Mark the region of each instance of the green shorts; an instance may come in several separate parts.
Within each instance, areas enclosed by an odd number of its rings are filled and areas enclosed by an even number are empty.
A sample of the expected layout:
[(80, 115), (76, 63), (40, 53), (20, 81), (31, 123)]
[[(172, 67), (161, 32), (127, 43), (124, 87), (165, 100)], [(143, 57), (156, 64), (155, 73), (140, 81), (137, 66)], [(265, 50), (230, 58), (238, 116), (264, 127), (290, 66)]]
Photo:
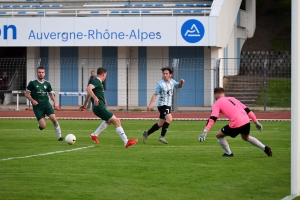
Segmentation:
[(97, 116), (103, 120), (107, 121), (112, 118), (113, 114), (111, 111), (107, 110), (108, 109), (104, 106), (93, 106), (93, 113)]
[(47, 103), (38, 104), (37, 106), (33, 106), (33, 110), (35, 114), (36, 118), (38, 121), (43, 118), (46, 116), (44, 115), (50, 116), (48, 115), (55, 114), (52, 106), (49, 102), (45, 102)]

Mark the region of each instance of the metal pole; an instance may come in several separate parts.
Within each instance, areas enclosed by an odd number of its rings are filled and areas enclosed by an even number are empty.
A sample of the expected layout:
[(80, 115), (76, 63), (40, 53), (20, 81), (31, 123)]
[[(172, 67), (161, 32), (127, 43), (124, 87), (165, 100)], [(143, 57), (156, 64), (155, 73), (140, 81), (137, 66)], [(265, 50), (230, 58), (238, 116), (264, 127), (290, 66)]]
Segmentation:
[(127, 60), (126, 71), (126, 110), (129, 111), (129, 71), (128, 73), (129, 69), (130, 59)]
[(300, 48), (299, 50), (300, 42), (300, 0), (292, 0), (292, 26), (291, 24), (292, 29), (291, 50), (291, 195), (296, 196), (300, 196), (300, 133), (299, 135), (300, 129), (299, 117), (300, 115), (300, 103), (299, 105), (300, 97), (300, 78), (299, 80), (300, 72)]
[(267, 102), (266, 95), (267, 80), (267, 59), (265, 59), (264, 62), (264, 70), (263, 68), (264, 72), (264, 74), (263, 78), (264, 76), (263, 80), (264, 94), (264, 112), (266, 112), (266, 100)]
[[(84, 69), (85, 59), (83, 59), (82, 62), (82, 93), (84, 91), (83, 86), (84, 88), (84, 82), (83, 84), (84, 76), (84, 72), (83, 74), (84, 70), (83, 67)], [(82, 96), (81, 98), (82, 102), (82, 106), (84, 101), (84, 99), (83, 101), (84, 96)]]
[[(174, 88), (173, 92), (172, 107), (172, 111), (178, 111), (178, 89), (176, 88)], [(178, 73), (178, 71), (179, 59), (173, 59), (172, 66), (173, 70), (173, 74), (172, 78), (177, 81), (179, 81), (178, 78), (179, 78)]]

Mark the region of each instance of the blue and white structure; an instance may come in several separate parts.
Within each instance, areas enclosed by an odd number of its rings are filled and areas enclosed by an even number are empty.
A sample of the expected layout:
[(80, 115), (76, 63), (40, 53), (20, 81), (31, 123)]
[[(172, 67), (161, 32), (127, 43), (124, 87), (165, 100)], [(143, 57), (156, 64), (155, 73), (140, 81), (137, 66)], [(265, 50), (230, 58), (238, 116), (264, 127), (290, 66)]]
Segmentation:
[[(255, 29), (255, 0), (246, 0), (246, 10), (239, 10), (242, 0), (180, 1), (147, 1), (149, 0), (131, 1), (93, 1), (75, 0), (71, 2), (58, 0), (21, 0), (9, 1), (3, 0), (0, 4), (0, 47), (27, 47), (27, 80), (33, 79), (36, 75), (36, 60), (42, 58), (41, 64), (46, 67), (49, 80), (56, 92), (74, 92), (81, 91), (82, 76), (81, 72), (83, 58), (85, 61), (84, 66), (95, 69), (100, 66), (107, 67), (109, 70), (106, 96), (111, 106), (126, 106), (126, 67), (130, 59), (129, 80), (129, 100), (130, 106), (146, 106), (162, 73), (158, 70), (163, 66), (170, 65), (172, 59), (187, 59), (187, 62), (179, 62), (180, 76), (186, 79), (185, 90), (180, 90), (178, 104), (180, 106), (210, 106), (213, 102), (212, 88), (214, 87), (213, 69), (215, 68), (215, 59), (226, 58), (239, 58), (241, 49), (246, 39), (253, 36)], [(81, 105), (81, 98), (75, 97), (67, 97), (62, 101), (62, 105)], [(83, 82), (86, 83), (89, 76), (89, 70), (84, 70)], [(190, 73), (189, 68), (200, 68), (196, 73)], [(230, 73), (237, 74), (239, 66), (237, 65), (236, 70)], [(180, 97), (189, 95), (189, 101)], [(222, 63), (221, 68), (226, 68), (226, 63)], [(224, 70), (220, 70), (222, 78)], [(219, 83), (223, 85), (221, 77)], [(70, 59), (66, 65), (66, 59)]]

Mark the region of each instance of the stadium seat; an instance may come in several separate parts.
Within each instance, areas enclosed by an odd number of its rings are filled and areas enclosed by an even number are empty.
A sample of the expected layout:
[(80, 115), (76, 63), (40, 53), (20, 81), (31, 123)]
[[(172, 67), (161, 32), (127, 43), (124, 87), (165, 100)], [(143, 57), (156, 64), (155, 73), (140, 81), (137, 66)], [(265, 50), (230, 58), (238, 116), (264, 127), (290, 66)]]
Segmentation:
[(20, 8), (22, 6), (18, 5), (12, 5), (12, 8)]
[(150, 12), (150, 10), (142, 10), (142, 14), (149, 14)]
[(148, 7), (153, 7), (153, 4), (146, 4), (143, 6)]
[(27, 13), (23, 11), (21, 11), (16, 14), (21, 15), (25, 15)]
[(31, 8), (31, 5), (22, 5), (22, 8)]
[(125, 4), (124, 7), (132, 7), (134, 5), (130, 4)]
[(184, 7), (184, 4), (175, 4), (176, 7)]
[(181, 12), (186, 13), (191, 13), (191, 10), (184, 10)]
[(4, 5), (0, 7), (7, 9), (5, 8), (11, 8), (11, 6), (9, 5)]
[(40, 4), (35, 4), (30, 7), (34, 8), (40, 8)]
[(60, 8), (62, 6), (59, 4), (52, 4), (51, 7), (54, 8)]
[(163, 4), (156, 4), (153, 6), (158, 7), (163, 7)]
[(143, 4), (134, 4), (134, 7), (143, 7)]
[(5, 15), (7, 13), (5, 12), (0, 12), (0, 15)]
[(191, 12), (196, 13), (202, 13), (202, 10), (194, 10)]
[(89, 13), (94, 14), (99, 14), (99, 11), (92, 11)]
[(131, 11), (131, 14), (140, 14), (140, 11), (138, 10), (135, 10)]
[(119, 14), (120, 11), (116, 10), (114, 10), (110, 12), (112, 13), (110, 14)]
[(121, 11), (121, 14), (129, 14), (129, 11), (125, 10)]
[(42, 4), (41, 7), (44, 8), (50, 8), (50, 5), (48, 4)]
[(37, 14), (39, 15), (43, 15), (47, 13), (43, 11), (39, 11)]
[(174, 15), (175, 14), (177, 14), (181, 13), (181, 10), (173, 10)]

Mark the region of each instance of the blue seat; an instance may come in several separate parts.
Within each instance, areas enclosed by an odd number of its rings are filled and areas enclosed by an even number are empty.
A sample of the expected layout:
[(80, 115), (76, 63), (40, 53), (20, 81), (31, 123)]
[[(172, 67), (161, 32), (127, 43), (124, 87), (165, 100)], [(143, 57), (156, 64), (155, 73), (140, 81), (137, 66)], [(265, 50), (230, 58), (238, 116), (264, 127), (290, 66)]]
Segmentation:
[(28, 2), (33, 2), (35, 0), (25, 0)]
[(27, 13), (23, 11), (21, 11), (17, 13), (20, 15), (23, 15)]
[(44, 8), (50, 8), (50, 5), (48, 4), (42, 4), (41, 7)]
[(60, 4), (52, 4), (52, 6), (50, 7), (55, 8), (60, 8)]
[(150, 13), (150, 10), (142, 10), (143, 15), (144, 14), (146, 14)]
[(153, 6), (158, 7), (163, 7), (163, 4), (156, 4)]
[(43, 2), (45, 0), (36, 0), (36, 2)]
[(28, 5), (22, 5), (22, 8), (30, 8), (32, 6)]
[(0, 15), (5, 15), (7, 13), (5, 12), (0, 12)]
[(11, 8), (11, 6), (9, 5), (3, 5), (2, 8)]
[(99, 14), (99, 11), (92, 11), (89, 13), (94, 14)]
[(125, 10), (121, 11), (121, 14), (129, 14), (129, 11)]
[(134, 5), (130, 4), (125, 4), (124, 7), (132, 7)]
[(143, 6), (148, 7), (153, 7), (153, 4), (146, 4)]
[(186, 7), (194, 7), (196, 5), (192, 4), (185, 4)]
[(133, 6), (138, 7), (143, 7), (143, 4), (136, 4)]
[(32, 5), (32, 8), (40, 8), (40, 5), (39, 4), (36, 4)]
[(39, 15), (43, 15), (47, 12), (41, 11), (39, 11), (38, 13)]
[(211, 7), (212, 4), (204, 4), (206, 8), (207, 7)]
[(196, 4), (196, 7), (204, 7), (204, 4)]
[(112, 13), (110, 14), (119, 14), (120, 11), (116, 10), (114, 10), (110, 12)]
[(184, 7), (184, 4), (175, 4), (176, 7)]
[(173, 10), (173, 13), (177, 14), (182, 12), (180, 11), (182, 10)]
[(193, 13), (202, 13), (202, 10), (193, 10)]
[(18, 5), (12, 5), (12, 8), (20, 8), (22, 6)]
[(140, 14), (140, 11), (138, 10), (135, 10), (131, 11), (131, 14)]
[(191, 10), (183, 10), (183, 13), (191, 13)]

